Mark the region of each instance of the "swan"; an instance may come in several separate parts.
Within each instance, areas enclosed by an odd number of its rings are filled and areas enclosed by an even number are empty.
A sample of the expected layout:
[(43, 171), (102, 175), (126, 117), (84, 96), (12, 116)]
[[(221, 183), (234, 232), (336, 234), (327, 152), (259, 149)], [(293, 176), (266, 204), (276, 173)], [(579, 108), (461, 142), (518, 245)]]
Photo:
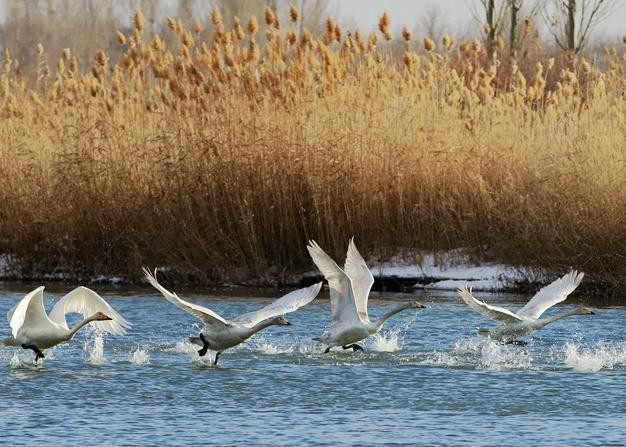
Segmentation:
[(579, 307), (572, 310), (566, 311), (549, 318), (538, 319), (545, 311), (556, 304), (565, 300), (578, 286), (582, 280), (584, 274), (576, 271), (572, 271), (539, 290), (527, 304), (515, 313), (505, 308), (488, 304), (475, 298), (466, 286), (458, 288), (457, 292), (463, 301), (473, 309), (484, 316), (501, 323), (493, 329), (479, 329), (479, 333), (487, 333), (492, 338), (509, 343), (513, 343), (520, 337), (526, 336), (560, 319), (576, 315), (594, 315), (593, 311), (585, 307)]
[(322, 286), (322, 281), (309, 287), (290, 292), (262, 309), (244, 314), (231, 320), (226, 320), (210, 309), (185, 301), (159, 284), (156, 278), (156, 269), (154, 276), (144, 267), (143, 272), (150, 284), (160, 291), (167, 300), (201, 320), (206, 325), (197, 337), (190, 337), (189, 341), (202, 347), (198, 352), (201, 357), (205, 355), (209, 349), (216, 352), (213, 364), (217, 366), (218, 358), (222, 352), (243, 342), (259, 331), (271, 325), (291, 325), (283, 314), (292, 312), (312, 301), (318, 294)]
[[(72, 339), (77, 332), (84, 326), (90, 323), (104, 332), (117, 335), (124, 335), (131, 325), (102, 298), (95, 291), (82, 286), (73, 290), (60, 299), (54, 306), (48, 316), (45, 310), (43, 300), (43, 285), (29, 293), (15, 306), (7, 314), (7, 318), (12, 331), (12, 336), (3, 339), (0, 344), (4, 346), (13, 346), (32, 350), (35, 354), (35, 362), (46, 357), (42, 351)], [(84, 319), (70, 328), (65, 318), (66, 313), (81, 313)]]
[(417, 308), (425, 308), (422, 304), (416, 301), (402, 304), (390, 310), (375, 322), (371, 322), (368, 316), (367, 306), (369, 293), (374, 281), (372, 274), (356, 247), (352, 238), (349, 243), (345, 265), (343, 271), (320, 247), (315, 241), (310, 240), (307, 248), (315, 264), (329, 283), (332, 318), (330, 330), (321, 336), (313, 339), (327, 346), (324, 353), (328, 353), (333, 346), (341, 346), (345, 349), (359, 350), (363, 351), (363, 347), (356, 343), (379, 332), (386, 320), (397, 313), (406, 309)]

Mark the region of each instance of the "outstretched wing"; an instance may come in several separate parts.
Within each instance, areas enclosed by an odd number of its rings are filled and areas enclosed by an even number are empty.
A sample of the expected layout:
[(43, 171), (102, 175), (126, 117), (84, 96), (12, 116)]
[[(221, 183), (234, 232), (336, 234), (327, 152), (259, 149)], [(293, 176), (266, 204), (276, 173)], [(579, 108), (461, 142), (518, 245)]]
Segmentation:
[(290, 292), (262, 309), (244, 314), (232, 320), (233, 321), (245, 326), (251, 327), (264, 320), (292, 312), (312, 301), (318, 294), (322, 286), (322, 281), (309, 287)]
[(583, 279), (584, 273), (579, 273), (574, 270), (539, 290), (527, 304), (517, 312), (517, 315), (531, 319), (537, 319), (549, 308), (556, 304), (565, 300), (578, 286)]
[(85, 318), (91, 317), (99, 311), (111, 318), (111, 320), (101, 321), (95, 321), (91, 323), (96, 328), (107, 333), (117, 335), (126, 335), (126, 329), (131, 329), (131, 324), (124, 318), (108, 303), (94, 291), (81, 285), (64, 296), (55, 304), (50, 313), (50, 319), (56, 323), (61, 325), (69, 329), (66, 320), (65, 315), (69, 313), (79, 313)]
[(374, 278), (365, 261), (357, 249), (354, 243), (354, 238), (350, 238), (346, 261), (344, 267), (345, 273), (351, 278), (353, 290), (356, 305), (359, 315), (363, 321), (369, 321), (367, 308), (368, 302), (368, 297), (372, 286), (374, 282)]
[(463, 301), (474, 310), (488, 318), (504, 323), (510, 323), (522, 321), (522, 318), (505, 308), (490, 305), (475, 298), (472, 294), (470, 288), (469, 291), (465, 285), (457, 289), (457, 292)]
[(224, 319), (216, 313), (209, 309), (202, 306), (191, 303), (179, 298), (176, 294), (169, 291), (159, 284), (155, 277), (156, 271), (154, 276), (146, 269), (144, 267), (143, 272), (148, 280), (156, 289), (160, 291), (167, 300), (182, 309), (193, 315), (200, 320), (207, 326), (217, 329), (229, 326), (229, 322)]
[(347, 322), (357, 322), (362, 321), (358, 313), (353, 292), (352, 283), (349, 277), (319, 246), (316, 242), (311, 240), (307, 246), (307, 248), (314, 262), (329, 283), (332, 315), (332, 325)]
[(18, 331), (22, 328), (33, 327), (43, 330), (47, 327), (55, 325), (46, 314), (43, 302), (43, 293), (44, 287), (42, 286), (36, 289), (25, 296), (8, 314), (9, 323), (12, 330), (13, 337), (17, 337)]

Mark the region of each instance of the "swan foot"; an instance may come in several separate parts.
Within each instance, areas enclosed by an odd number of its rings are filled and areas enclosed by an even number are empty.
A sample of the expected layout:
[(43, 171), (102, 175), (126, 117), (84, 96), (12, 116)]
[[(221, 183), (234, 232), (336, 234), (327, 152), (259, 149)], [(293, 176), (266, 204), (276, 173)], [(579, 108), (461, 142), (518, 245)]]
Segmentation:
[(506, 341), (505, 344), (510, 345), (523, 346), (527, 346), (528, 343), (526, 341), (520, 340), (508, 340), (510, 341)]
[(330, 352), (331, 347), (329, 345), (329, 348), (328, 346), (324, 352), (324, 354), (326, 354)]
[[(202, 333), (200, 333), (199, 337), (203, 344), (203, 347), (199, 350), (198, 351), (199, 356), (201, 357), (205, 356), (208, 350), (209, 346), (207, 341)], [(216, 359), (215, 364), (217, 361), (217, 356)]]
[(361, 346), (355, 343), (353, 344), (342, 346), (342, 347), (344, 350), (352, 348), (353, 352), (360, 351), (364, 351), (364, 348)]
[(23, 344), (20, 346), (24, 349), (28, 349), (33, 350), (36, 355), (35, 360), (36, 363), (41, 357), (41, 359), (45, 358), (45, 356), (39, 348), (34, 345), (27, 345)]
[(219, 352), (216, 352), (215, 358), (213, 364), (214, 366), (217, 365), (219, 356), (220, 356), (221, 352), (217, 351)]

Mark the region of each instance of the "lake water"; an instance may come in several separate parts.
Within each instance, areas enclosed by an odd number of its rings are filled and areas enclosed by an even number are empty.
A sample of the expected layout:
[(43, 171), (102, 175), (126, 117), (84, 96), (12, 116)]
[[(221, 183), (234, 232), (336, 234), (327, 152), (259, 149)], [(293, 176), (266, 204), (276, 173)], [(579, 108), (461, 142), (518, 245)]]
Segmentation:
[[(200, 359), (185, 338), (198, 333), (198, 321), (150, 290), (134, 291), (94, 287), (135, 326), (126, 337), (105, 336), (86, 331), (62, 346), (47, 351), (42, 365), (33, 365), (33, 352), (0, 348), (0, 438), (3, 445), (232, 445), (527, 445), (622, 445), (626, 444), (626, 310), (620, 307), (597, 308), (597, 315), (564, 319), (527, 338), (528, 346), (500, 345), (475, 335), (476, 327), (491, 324), (459, 301), (454, 294), (439, 292), (437, 296), (380, 293), (370, 298), (370, 315), (376, 317), (388, 307), (417, 296), (429, 308), (405, 311), (388, 321), (381, 335), (364, 342), (365, 353), (339, 350), (326, 355), (311, 337), (320, 334), (331, 318), (327, 290), (308, 306), (288, 316), (293, 326), (272, 327), (239, 346), (222, 354), (217, 368)], [(275, 293), (269, 290), (234, 290), (205, 293), (178, 293), (229, 317), (264, 306)], [(0, 312), (3, 316), (33, 286), (0, 284)], [(524, 299), (509, 295), (501, 303), (518, 309)], [(54, 285), (48, 297), (58, 298), (71, 287)], [(0, 338), (11, 333), (5, 322)], [(572, 305), (550, 309), (549, 315)]]

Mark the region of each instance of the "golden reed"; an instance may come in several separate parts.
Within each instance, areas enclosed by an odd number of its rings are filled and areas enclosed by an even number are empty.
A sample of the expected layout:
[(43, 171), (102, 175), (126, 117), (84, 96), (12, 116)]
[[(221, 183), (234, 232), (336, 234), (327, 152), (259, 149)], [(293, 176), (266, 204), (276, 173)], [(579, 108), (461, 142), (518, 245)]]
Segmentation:
[(626, 278), (626, 92), (624, 49), (607, 49), (601, 67), (571, 56), (529, 62), (525, 53), (518, 61), (489, 58), (480, 42), (444, 37), (441, 43), (428, 38), (416, 41), (406, 27), (398, 38), (390, 35), (391, 17), (382, 15), (377, 33), (346, 32), (330, 17), (320, 36), (300, 27), (301, 13), (293, 6), (283, 22), (268, 8), (261, 24), (255, 17), (226, 21), (216, 9), (207, 24), (196, 20), (190, 31), (176, 18), (166, 20), (171, 36), (147, 36), (142, 12), (134, 14), (134, 31), (115, 37), (125, 52), (115, 62), (99, 50), (88, 70), (82, 70), (69, 48), (52, 70), (42, 46), (36, 73), (20, 73), (8, 50), (4, 54), (0, 82), (0, 249), (23, 275), (62, 271), (77, 277), (100, 274), (137, 276), (142, 265), (166, 265), (197, 281), (279, 280), (292, 271), (312, 268), (303, 244), (311, 236), (339, 254), (352, 234), (366, 253), (389, 254), (400, 248), (431, 249), (472, 248), (481, 258), (556, 270), (573, 267), (618, 283)]

